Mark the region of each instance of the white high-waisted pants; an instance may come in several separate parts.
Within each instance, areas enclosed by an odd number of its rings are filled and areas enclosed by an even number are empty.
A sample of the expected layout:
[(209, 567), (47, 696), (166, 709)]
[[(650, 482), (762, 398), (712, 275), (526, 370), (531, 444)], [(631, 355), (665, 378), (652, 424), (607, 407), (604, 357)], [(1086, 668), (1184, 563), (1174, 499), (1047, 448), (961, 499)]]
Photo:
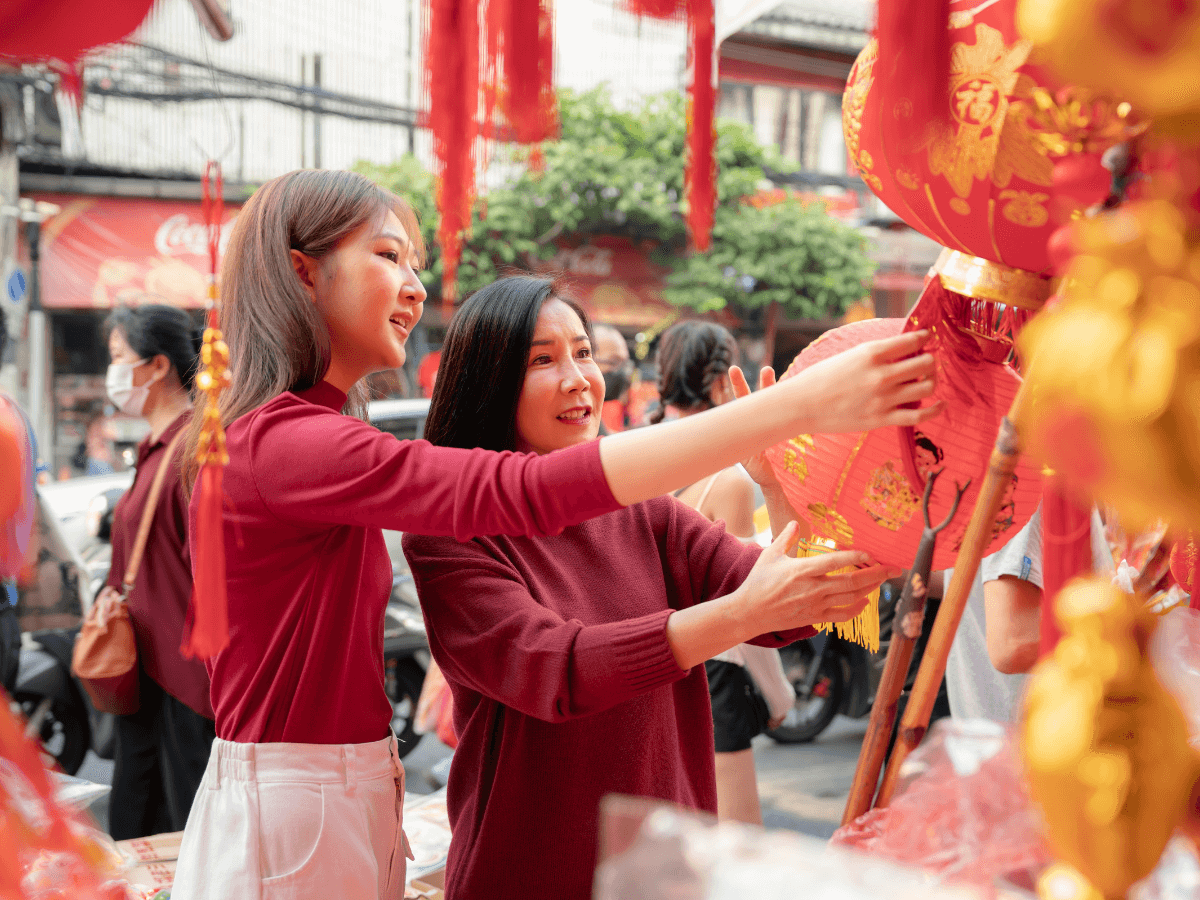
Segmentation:
[(340, 898), (398, 900), (404, 893), (408, 844), (402, 830), (404, 770), (396, 752), (394, 735), (380, 741), (362, 744), (237, 743), (216, 739), (185, 829), (172, 895), (174, 900), (322, 900)]

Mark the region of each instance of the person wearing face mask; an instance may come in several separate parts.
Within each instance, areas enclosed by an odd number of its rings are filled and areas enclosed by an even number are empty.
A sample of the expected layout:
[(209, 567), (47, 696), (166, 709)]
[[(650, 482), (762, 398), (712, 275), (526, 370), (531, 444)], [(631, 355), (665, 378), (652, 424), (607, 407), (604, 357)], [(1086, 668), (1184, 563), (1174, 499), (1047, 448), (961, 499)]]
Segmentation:
[(601, 411), (601, 435), (622, 431), (626, 426), (626, 414), (633, 369), (626, 340), (614, 326), (596, 323), (593, 327), (596, 344), (596, 361), (604, 380), (604, 404)]
[(188, 504), (180, 479), (179, 436), (191, 419), (193, 380), (198, 368), (200, 333), (187, 312), (160, 304), (117, 309), (110, 319), (108, 343), (111, 361), (105, 382), (110, 401), (125, 414), (146, 419), (151, 430), (139, 446), (134, 483), (115, 507), (112, 528), (112, 562), (105, 589), (120, 590), (155, 474), (162, 465), (170, 466), (158, 498), (137, 579), (128, 601), (138, 649), (140, 707), (134, 714), (117, 717), (117, 741), (110, 811), (110, 834), (118, 840), (183, 829), (215, 736), (207, 670), (201, 661), (185, 659), (180, 651), (192, 584), (188, 535)]

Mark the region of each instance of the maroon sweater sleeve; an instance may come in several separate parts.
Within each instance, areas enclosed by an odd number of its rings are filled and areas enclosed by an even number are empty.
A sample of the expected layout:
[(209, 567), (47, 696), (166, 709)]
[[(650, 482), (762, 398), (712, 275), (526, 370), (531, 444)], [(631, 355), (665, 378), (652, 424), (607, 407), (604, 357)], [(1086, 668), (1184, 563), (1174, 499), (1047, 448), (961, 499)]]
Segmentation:
[(623, 621), (587, 626), (577, 619), (567, 619), (537, 602), (515, 567), (479, 542), (456, 544), (444, 539), (409, 535), (404, 541), (428, 627), (431, 648), (448, 679), (525, 714), (549, 722), (560, 722), (605, 710), (645, 692), (683, 678), (687, 673), (677, 666), (666, 639), (665, 628), (671, 609)]
[(272, 405), (259, 411), (249, 429), (250, 460), (256, 484), (265, 507), (281, 521), (372, 526), (422, 534), (453, 536), (461, 541), (482, 535), (541, 535), (558, 533), (565, 527), (620, 508), (603, 474), (597, 441), (544, 456), (436, 447), (425, 441), (401, 441), (357, 419), (302, 401)]
[[(744, 542), (728, 533), (723, 522), (713, 522), (682, 502), (665, 503), (660, 515), (665, 519), (664, 530), (673, 573), (677, 582), (686, 581), (689, 593), (700, 603), (732, 593), (744, 582), (763, 551), (758, 545)], [(749, 643), (770, 647), (781, 647), (815, 634), (815, 629), (807, 626), (780, 632), (768, 632), (753, 638)], [(668, 498), (660, 498), (650, 504), (659, 504)]]

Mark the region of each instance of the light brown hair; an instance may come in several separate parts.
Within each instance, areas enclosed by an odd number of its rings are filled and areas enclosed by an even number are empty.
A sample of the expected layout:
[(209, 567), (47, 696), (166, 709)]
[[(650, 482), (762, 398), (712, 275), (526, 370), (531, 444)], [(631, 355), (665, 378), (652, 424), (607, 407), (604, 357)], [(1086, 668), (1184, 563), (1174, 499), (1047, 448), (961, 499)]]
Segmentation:
[[(299, 169), (266, 182), (239, 212), (222, 261), (220, 327), (230, 350), (231, 385), (221, 395), (219, 405), (223, 427), (285, 391), (304, 391), (320, 382), (331, 364), (331, 343), (328, 328), (294, 269), (289, 251), (295, 249), (319, 261), (355, 230), (370, 222), (383, 220), (389, 211), (396, 214), (423, 264), (424, 250), (416, 217), (406, 202), (361, 175), (345, 171)], [(194, 458), (199, 441), (204, 397), (201, 393), (189, 431), (184, 466), (185, 483), (191, 486), (199, 469)], [(351, 389), (343, 412), (365, 418), (368, 392), (361, 381)]]

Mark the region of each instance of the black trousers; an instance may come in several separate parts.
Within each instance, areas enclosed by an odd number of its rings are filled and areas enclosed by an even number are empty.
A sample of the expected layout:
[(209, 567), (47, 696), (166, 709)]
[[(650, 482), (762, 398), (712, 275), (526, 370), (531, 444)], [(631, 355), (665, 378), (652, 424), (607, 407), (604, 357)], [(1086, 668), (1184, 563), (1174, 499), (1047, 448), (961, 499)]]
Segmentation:
[(15, 610), (3, 594), (4, 586), (0, 583), (0, 684), (11, 696), (17, 679), (21, 637), (21, 631)]
[(142, 671), (140, 683), (141, 701), (139, 710), (130, 716), (117, 716), (115, 762), (110, 800), (109, 831), (114, 840), (122, 840), (183, 830), (195, 795), (206, 767), (215, 733), (215, 724), (173, 697)]

